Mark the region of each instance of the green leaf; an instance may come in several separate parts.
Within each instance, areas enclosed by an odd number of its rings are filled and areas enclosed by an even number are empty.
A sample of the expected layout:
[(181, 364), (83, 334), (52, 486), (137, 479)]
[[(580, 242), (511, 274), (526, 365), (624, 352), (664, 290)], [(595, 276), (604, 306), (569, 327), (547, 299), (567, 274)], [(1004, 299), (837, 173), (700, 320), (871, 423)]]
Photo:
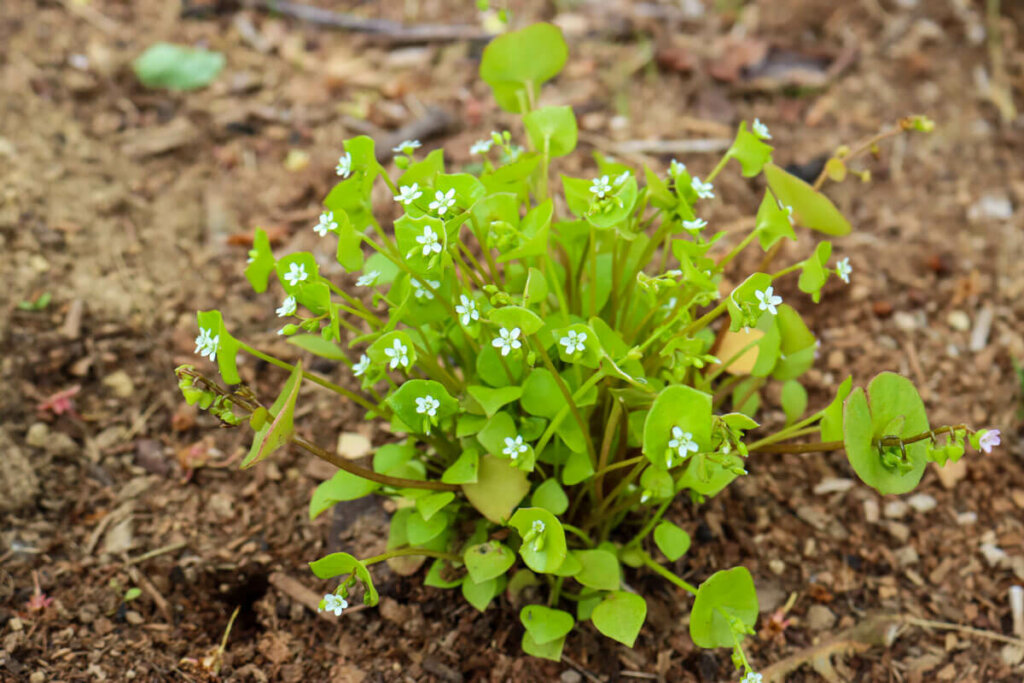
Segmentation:
[(467, 547), (463, 554), (463, 560), (470, 576), (475, 582), (480, 583), (506, 573), (515, 562), (515, 553), (503, 544), (497, 541), (492, 540), (487, 542)]
[[(573, 450), (568, 454), (568, 459), (562, 473), (562, 480), (565, 485), (570, 486), (580, 483), (590, 478), (595, 472), (593, 465), (585, 450)], [(574, 420), (568, 422), (575, 424)]]
[(732, 145), (726, 153), (727, 157), (736, 159), (741, 163), (743, 177), (753, 177), (760, 173), (764, 166), (771, 161), (772, 147), (764, 142), (755, 134), (747, 130), (746, 121), (741, 121), (736, 136)]
[(852, 384), (852, 376), (848, 376), (838, 387), (835, 398), (823, 411), (823, 415), (820, 423), (821, 435), (821, 440), (825, 442), (843, 440), (843, 408), (844, 402), (851, 392)]
[(444, 491), (426, 495), (416, 499), (415, 507), (425, 521), (429, 521), (436, 514), (454, 500), (455, 494), (450, 491)]
[(849, 222), (826, 196), (815, 190), (811, 185), (771, 163), (764, 165), (764, 172), (772, 191), (783, 205), (792, 207), (797, 222), (810, 228), (826, 234), (838, 236), (849, 234), (853, 228)]
[(224, 66), (225, 59), (222, 53), (163, 42), (159, 42), (152, 45), (132, 62), (132, 67), (140, 82), (148, 88), (185, 91), (203, 88), (215, 79)]
[(801, 291), (811, 294), (815, 303), (820, 302), (821, 290), (828, 278), (830, 270), (826, 267), (831, 253), (831, 243), (826, 241), (818, 244), (814, 254), (800, 263), (802, 270), (798, 282), (798, 286)]
[(221, 313), (217, 310), (210, 311), (201, 311), (197, 313), (197, 321), (200, 331), (207, 330), (211, 337), (217, 338), (218, 342), (216, 346), (216, 360), (220, 374), (227, 384), (237, 384), (242, 381), (237, 369), (236, 357), (241, 345), (228, 331), (224, 324)]
[(745, 567), (737, 567), (716, 572), (699, 586), (690, 615), (690, 635), (695, 644), (702, 648), (733, 647), (736, 640), (741, 640), (746, 632), (738, 629), (745, 628), (752, 632), (759, 612), (756, 593), (752, 577)]
[(558, 516), (568, 510), (569, 500), (564, 490), (555, 479), (547, 479), (540, 484), (535, 490), (531, 498), (531, 504), (535, 507), (540, 507), (545, 509)]
[(550, 419), (554, 418), (565, 404), (564, 399), (551, 372), (543, 368), (538, 368), (531, 371), (522, 385), (522, 393), (520, 404), (523, 410), (530, 414)]
[(646, 617), (647, 605), (643, 597), (636, 594), (623, 591), (615, 591), (606, 595), (604, 599), (592, 610), (591, 619), (596, 628), (604, 635), (624, 644), (629, 647), (633, 646)]
[(518, 113), (528, 111), (529, 103), (536, 101), (540, 85), (554, 77), (563, 67), (567, 59), (568, 49), (560, 29), (548, 23), (535, 23), (520, 30), (507, 33), (497, 37), (488, 44), (483, 53), (480, 69), (480, 77), (490, 85), (498, 104), (507, 111)]
[(761, 247), (766, 251), (782, 238), (797, 239), (788, 213), (780, 204), (770, 191), (766, 189), (764, 197), (757, 213), (755, 226), (754, 230), (757, 234)]
[[(673, 385), (667, 387), (660, 392), (651, 407), (644, 424), (643, 454), (653, 463), (660, 467), (666, 466), (673, 429), (679, 427), (698, 447), (698, 452), (706, 452), (711, 450), (711, 431), (712, 397), (689, 386)], [(678, 464), (680, 454), (673, 448), (670, 465)]]
[(523, 124), (534, 148), (542, 153), (547, 152), (549, 157), (559, 157), (567, 155), (575, 149), (577, 142), (577, 125), (575, 116), (570, 106), (548, 106), (533, 111), (523, 116)]
[(573, 575), (574, 579), (584, 586), (600, 590), (614, 591), (620, 589), (620, 571), (618, 559), (614, 553), (605, 550), (598, 549), (594, 550), (586, 550), (574, 551), (573, 554), (582, 566), (581, 570)]
[(653, 534), (656, 545), (670, 562), (676, 561), (687, 552), (691, 544), (691, 537), (685, 530), (668, 521), (662, 521), (655, 529)]
[[(405, 331), (393, 331), (381, 336), (368, 347), (366, 352), (372, 363), (378, 369), (394, 369), (407, 370), (416, 363), (416, 352), (411, 340)], [(405, 363), (400, 362), (402, 353), (396, 356), (388, 356), (388, 349), (393, 351), (396, 347), (405, 351), (404, 355)]]
[[(736, 332), (745, 327), (756, 325), (762, 314), (758, 307), (756, 292), (765, 290), (772, 285), (772, 277), (765, 273), (754, 273), (732, 291), (726, 302), (730, 318), (730, 331)], [(771, 315), (766, 310), (763, 315)]]
[(641, 475), (640, 484), (642, 490), (651, 497), (658, 499), (666, 499), (671, 497), (675, 492), (675, 483), (673, 477), (664, 469), (662, 465), (654, 464), (646, 468)]
[(297, 335), (287, 338), (288, 343), (292, 344), (317, 356), (332, 360), (344, 360), (348, 357), (343, 350), (335, 343), (325, 340), (319, 335), (310, 334), (308, 335)]
[(296, 365), (270, 410), (273, 419), (266, 423), (256, 432), (253, 443), (248, 454), (240, 465), (243, 469), (251, 466), (265, 458), (290, 441), (294, 431), (293, 420), (295, 405), (301, 383), (302, 373), (302, 364), (300, 360)]
[(466, 388), (468, 392), (480, 405), (488, 417), (493, 417), (501, 407), (511, 402), (518, 400), (522, 393), (522, 388), (518, 386), (513, 386), (497, 388), (493, 388), (477, 385), (471, 385)]
[(538, 304), (544, 301), (548, 295), (548, 285), (545, 275), (539, 270), (531, 266), (528, 271), (528, 275), (526, 284), (523, 295), (523, 303), (528, 306)]
[(487, 519), (495, 524), (505, 524), (512, 512), (528, 493), (530, 486), (526, 473), (512, 466), (508, 460), (486, 455), (479, 459), (477, 481), (461, 485), (462, 489), (471, 505)]
[(372, 465), (375, 472), (381, 474), (388, 474), (403, 466), (413, 458), (417, 452), (414, 446), (410, 443), (399, 444), (395, 443), (383, 445), (374, 452)]
[[(433, 380), (413, 379), (405, 382), (395, 391), (388, 396), (387, 402), (401, 421), (411, 429), (419, 433), (430, 434), (432, 426), (459, 412), (458, 402), (450, 395), (442, 384)], [(425, 402), (429, 403), (431, 398), (437, 404), (434, 408), (436, 415), (431, 417), (427, 411), (430, 407)]]
[(429, 542), (442, 533), (448, 525), (450, 520), (447, 514), (441, 513), (435, 514), (427, 519), (417, 510), (410, 514), (407, 521), (406, 531), (408, 540), (411, 545), (421, 545)]
[(558, 519), (550, 512), (542, 508), (519, 508), (507, 523), (517, 530), (523, 541), (519, 552), (528, 568), (539, 573), (553, 573), (557, 571), (566, 558), (567, 550), (564, 531)]
[(807, 393), (804, 387), (796, 380), (788, 380), (783, 385), (781, 391), (781, 404), (786, 415), (787, 425), (794, 423), (802, 416), (807, 407), (808, 399)]
[(271, 250), (268, 236), (265, 230), (260, 228), (255, 231), (253, 242), (253, 249), (249, 251), (250, 260), (245, 269), (244, 273), (254, 290), (259, 294), (267, 290), (269, 274), (275, 271), (276, 263)]
[(369, 606), (375, 606), (379, 600), (379, 596), (375, 588), (370, 574), (366, 566), (360, 561), (348, 553), (339, 552), (333, 553), (311, 563), (310, 567), (316, 577), (320, 579), (329, 579), (354, 572), (356, 577), (364, 586), (364, 603)]
[(498, 326), (511, 330), (518, 327), (524, 336), (534, 334), (544, 326), (543, 320), (529, 309), (518, 306), (505, 306), (491, 309), (487, 317)]
[(440, 588), (445, 589), (450, 589), (461, 585), (466, 577), (463, 575), (457, 575), (456, 578), (446, 578), (446, 573), (451, 566), (446, 560), (440, 559), (436, 559), (432, 564), (423, 582), (425, 586)]
[(323, 512), (339, 502), (353, 500), (366, 496), (380, 488), (380, 484), (340, 469), (332, 477), (317, 486), (310, 500), (309, 507), (309, 519), (313, 520)]
[(792, 307), (787, 304), (783, 304), (778, 307), (778, 313), (775, 320), (780, 336), (780, 357), (771, 373), (775, 378), (783, 381), (797, 378), (813, 365), (817, 342), (814, 335), (803, 321), (799, 313)]
[(566, 636), (573, 628), (575, 621), (571, 614), (565, 611), (534, 604), (523, 607), (520, 612), (520, 621), (536, 643), (541, 645)]
[(462, 583), (461, 589), (464, 598), (475, 608), (481, 612), (485, 611), (493, 599), (500, 594), (507, 582), (504, 576), (502, 576), (477, 583), (473, 581), (471, 577), (467, 577)]
[(906, 461), (897, 447), (881, 449), (876, 441), (886, 436), (908, 437), (926, 432), (930, 429), (923, 403), (911, 381), (894, 373), (886, 372), (876, 376), (868, 386), (867, 397), (861, 388), (854, 389), (845, 402), (843, 417), (844, 444), (849, 462), (861, 480), (883, 494), (903, 494), (915, 488), (922, 476), (928, 460), (928, 441), (922, 441), (905, 445)]
[(521, 646), (524, 652), (529, 655), (550, 660), (557, 662), (561, 662), (561, 655), (565, 641), (565, 637), (560, 638), (541, 644), (536, 643), (529, 631), (525, 631), (522, 639)]
[(476, 483), (478, 480), (478, 474), (479, 456), (476, 450), (472, 449), (468, 449), (463, 451), (457, 460), (450, 466), (445, 471), (442, 476), (442, 482), (450, 484), (465, 484)]

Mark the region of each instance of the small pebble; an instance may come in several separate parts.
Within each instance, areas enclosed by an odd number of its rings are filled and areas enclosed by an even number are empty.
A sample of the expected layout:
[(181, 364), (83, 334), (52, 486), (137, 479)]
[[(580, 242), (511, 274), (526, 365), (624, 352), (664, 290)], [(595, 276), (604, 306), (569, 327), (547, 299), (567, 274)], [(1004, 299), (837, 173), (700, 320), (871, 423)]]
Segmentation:
[(30, 675), (29, 680), (30, 683), (45, 683), (46, 679), (46, 674), (41, 671), (35, 671)]
[(979, 550), (988, 564), (993, 568), (998, 566), (1005, 562), (1008, 558), (1007, 553), (996, 545), (989, 543), (984, 543), (979, 546)]
[(984, 195), (967, 210), (968, 219), (972, 222), (987, 220), (1009, 220), (1013, 215), (1013, 204), (1007, 195), (1002, 193), (990, 193)]
[(930, 495), (923, 493), (917, 493), (906, 500), (907, 504), (917, 512), (922, 513), (927, 512), (933, 509), (937, 506), (937, 502), (935, 498)]
[(30, 426), (26, 434), (26, 444), (32, 447), (39, 448), (44, 448), (48, 443), (50, 435), (50, 429), (47, 424), (40, 422), (36, 422)]
[(129, 624), (134, 625), (140, 625), (144, 623), (144, 619), (140, 613), (134, 610), (128, 610), (125, 614), (125, 619)]
[(956, 519), (957, 523), (962, 526), (971, 525), (977, 523), (978, 517), (977, 513), (972, 511), (957, 514)]
[(918, 328), (918, 322), (914, 315), (911, 314), (904, 311), (897, 311), (893, 316), (893, 322), (898, 329), (907, 332), (912, 332)]
[(809, 608), (806, 617), (806, 622), (809, 628), (814, 631), (821, 631), (829, 629), (835, 624), (836, 618), (829, 608), (819, 604), (815, 604)]
[(976, 318), (974, 328), (971, 333), (969, 344), (969, 349), (973, 352), (981, 351), (987, 345), (990, 333), (993, 316), (993, 310), (987, 307), (982, 309)]
[(855, 484), (854, 480), (846, 478), (840, 478), (830, 477), (823, 480), (813, 488), (813, 493), (817, 495), (822, 495), (839, 492), (844, 492), (850, 490)]
[(897, 499), (886, 502), (884, 508), (884, 517), (892, 519), (899, 519), (905, 517), (909, 511), (909, 505), (901, 500)]
[(865, 520), (869, 523), (877, 523), (880, 518), (880, 511), (878, 502), (874, 498), (870, 498), (863, 501), (864, 514)]
[(895, 552), (895, 556), (899, 565), (904, 567), (918, 563), (920, 558), (916, 550), (913, 546), (904, 546)]
[(959, 331), (967, 331), (970, 327), (971, 324), (969, 316), (963, 311), (959, 310), (955, 310), (950, 312), (947, 318), (948, 325), (953, 329)]
[(899, 543), (906, 543), (910, 535), (910, 528), (905, 524), (898, 522), (890, 522), (887, 526), (887, 530)]
[(769, 568), (774, 574), (779, 575), (783, 574), (786, 569), (785, 563), (781, 559), (776, 558), (769, 561)]

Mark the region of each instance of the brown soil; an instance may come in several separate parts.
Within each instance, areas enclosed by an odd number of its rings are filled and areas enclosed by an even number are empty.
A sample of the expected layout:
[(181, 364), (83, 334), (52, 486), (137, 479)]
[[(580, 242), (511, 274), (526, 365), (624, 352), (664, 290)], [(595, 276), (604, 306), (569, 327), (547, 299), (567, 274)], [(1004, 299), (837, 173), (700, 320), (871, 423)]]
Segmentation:
[[(311, 229), (343, 138), (366, 131), (384, 136), (440, 105), (459, 122), (455, 130), (433, 140), (465, 163), (469, 142), (506, 123), (475, 76), (479, 47), (461, 43), (396, 48), (217, 2), (4, 0), (0, 23), (0, 268), (0, 403), (3, 482), (0, 486), (0, 680), (204, 680), (235, 607), (240, 611), (218, 664), (225, 680), (342, 681), (729, 680), (728, 654), (695, 650), (687, 635), (688, 597), (650, 574), (633, 574), (631, 585), (654, 599), (636, 649), (615, 648), (585, 625), (570, 635), (561, 665), (522, 656), (516, 611), (506, 602), (481, 615), (456, 597), (378, 568), (381, 607), (323, 620), (302, 604), (324, 589), (305, 569), (306, 561), (340, 548), (370, 554), (383, 547), (387, 516), (377, 503), (344, 506), (310, 524), (305, 514), (308, 495), (329, 471), (292, 452), (245, 473), (235, 467), (247, 438), (183, 407), (170, 370), (193, 357), (194, 310), (221, 307), (238, 335), (287, 357), (293, 352), (274, 335), (274, 300), (253, 295), (241, 275), (247, 237), (257, 225), (270, 229), (282, 250), (317, 249)], [(940, 123), (934, 134), (900, 139), (863, 164), (875, 181), (830, 187), (857, 230), (834, 245), (855, 267), (852, 286), (829, 288), (820, 307), (784, 287), (782, 294), (808, 315), (822, 341), (821, 359), (809, 377), (812, 405), (822, 405), (846, 373), (862, 384), (879, 370), (896, 370), (918, 382), (934, 424), (963, 420), (1003, 429), (1004, 445), (990, 456), (970, 456), (960, 472), (927, 473), (913, 507), (842, 481), (853, 476), (842, 455), (762, 456), (750, 462), (751, 474), (703, 507), (679, 504), (671, 515), (694, 535), (695, 547), (674, 569), (694, 583), (718, 569), (742, 563), (753, 571), (762, 603), (761, 636), (752, 640), (751, 659), (762, 668), (886, 614), (952, 622), (984, 633), (906, 625), (885, 645), (846, 648), (843, 656), (806, 665), (786, 680), (1020, 681), (1024, 650), (985, 635), (1013, 636), (1007, 591), (1024, 580), (1024, 478), (1014, 359), (1023, 359), (1024, 151), (1021, 122), (1001, 119), (1023, 85), (1022, 7), (1005, 1), (1001, 43), (985, 41), (984, 2), (761, 0), (742, 11), (688, 16), (676, 7), (731, 3), (585, 4), (557, 17), (571, 41), (570, 64), (545, 97), (578, 107), (584, 146), (610, 151), (625, 140), (726, 137), (739, 119), (757, 116), (772, 126), (780, 162), (812, 166), (837, 145), (871, 135), (906, 113), (926, 112)], [(129, 60), (157, 40), (206, 44), (225, 53), (228, 66), (211, 88), (187, 96), (145, 91), (130, 73)], [(312, 391), (303, 399), (302, 430), (328, 446), (343, 432), (358, 432), (380, 445), (388, 435)], [(370, 14), (422, 22), (474, 22), (472, 2), (455, 14), (443, 2), (370, 6)], [(724, 225), (756, 208), (757, 189), (734, 175), (721, 181), (711, 224)], [(283, 379), (274, 368), (247, 361), (243, 379), (269, 395)], [(795, 592), (788, 628), (773, 637), (769, 617)], [(677, 154), (703, 175), (715, 161), (712, 154)], [(37, 407), (65, 390), (72, 395), (68, 412)], [(42, 312), (18, 309), (46, 292), (53, 300)], [(1005, 61), (1005, 78), (993, 78), (991, 49)], [(31, 606), (36, 583), (53, 604)], [(552, 17), (536, 6), (516, 9), (525, 17)], [(672, 154), (649, 156), (663, 166)]]

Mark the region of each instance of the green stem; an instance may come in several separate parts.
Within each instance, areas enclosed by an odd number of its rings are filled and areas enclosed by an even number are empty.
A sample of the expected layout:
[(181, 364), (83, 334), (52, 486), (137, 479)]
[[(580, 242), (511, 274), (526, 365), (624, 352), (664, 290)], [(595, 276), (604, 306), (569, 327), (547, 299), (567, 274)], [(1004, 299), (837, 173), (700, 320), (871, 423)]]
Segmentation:
[(679, 577), (653, 560), (647, 552), (642, 552), (640, 556), (645, 565), (673, 584), (695, 595), (697, 594), (697, 589), (692, 585)]
[(361, 560), (363, 565), (368, 566), (397, 557), (408, 556), (423, 556), (436, 558), (446, 560), (453, 563), (462, 563), (462, 557), (449, 553), (429, 549), (408, 547), (390, 550), (382, 554)]

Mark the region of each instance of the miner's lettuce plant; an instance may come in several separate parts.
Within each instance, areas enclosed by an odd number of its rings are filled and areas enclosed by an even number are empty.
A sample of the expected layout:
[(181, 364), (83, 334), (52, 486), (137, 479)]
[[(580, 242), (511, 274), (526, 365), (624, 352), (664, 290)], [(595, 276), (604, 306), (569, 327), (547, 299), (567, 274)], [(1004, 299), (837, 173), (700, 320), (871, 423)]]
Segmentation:
[[(380, 165), (373, 139), (349, 139), (336, 168), (339, 178), (313, 231), (336, 244), (337, 262), (359, 278), (350, 292), (323, 275), (313, 253), (272, 254), (266, 233), (257, 231), (245, 274), (257, 293), (280, 287), (281, 334), (301, 352), (339, 363), (343, 379), (331, 379), (267, 354), (232, 336), (218, 310), (198, 313), (197, 351), (217, 363), (224, 382), (238, 385), (237, 355), (249, 354), (290, 372), (280, 394), (268, 408), (248, 389), (228, 390), (186, 366), (177, 371), (186, 398), (234, 425), (247, 419), (256, 436), (242, 467), (250, 467), (291, 442), (340, 468), (311, 496), (311, 519), (340, 502), (376, 494), (396, 501), (385, 553), (368, 559), (337, 552), (311, 563), (315, 576), (340, 582), (320, 607), (340, 615), (359, 585), (366, 605), (379, 601), (368, 566), (384, 561), (402, 575), (425, 570), (425, 584), (458, 590), (478, 611), (503, 594), (522, 606), (523, 650), (533, 655), (559, 660), (566, 637), (578, 622), (590, 621), (602, 634), (631, 647), (644, 624), (648, 604), (627, 583), (630, 573), (649, 569), (691, 595), (690, 633), (697, 646), (728, 649), (747, 680), (756, 680), (742, 648), (759, 615), (753, 579), (745, 567), (722, 568), (695, 587), (667, 567), (687, 553), (693, 539), (664, 516), (674, 501), (697, 506), (746, 474), (746, 459), (771, 453), (845, 450), (856, 475), (882, 493), (904, 493), (917, 486), (927, 463), (960, 459), (967, 442), (988, 452), (999, 434), (958, 425), (932, 429), (913, 383), (893, 373), (881, 373), (864, 388), (842, 381), (833, 402), (811, 412), (800, 378), (813, 364), (819, 344), (799, 313), (779, 295), (785, 279), (815, 302), (830, 279), (850, 280), (849, 259), (834, 260), (830, 241), (820, 241), (805, 260), (775, 270), (771, 266), (783, 241), (849, 234), (851, 225), (819, 189), (826, 180), (842, 181), (850, 161), (888, 135), (931, 126), (924, 118), (912, 118), (858, 146), (839, 149), (815, 184), (809, 184), (772, 163), (771, 134), (762, 122), (742, 123), (721, 162), (703, 180), (674, 160), (666, 174), (596, 155), (592, 174), (552, 180), (551, 163), (577, 149), (577, 123), (570, 107), (538, 106), (539, 87), (562, 69), (568, 52), (558, 28), (540, 24), (496, 38), (485, 50), (480, 71), (502, 109), (522, 115), (521, 137), (504, 131), (472, 145), (479, 164), (450, 170), (440, 149), (421, 156), (416, 140), (397, 145), (393, 171)], [(314, 383), (359, 406), (367, 419), (386, 421), (395, 440), (376, 449), (370, 468), (345, 460), (299, 436), (293, 423), (300, 388)], [(750, 230), (743, 235), (715, 232), (703, 215), (716, 192), (713, 183), (732, 164), (765, 189)], [(389, 226), (375, 219), (370, 195), (376, 184), (386, 184), (402, 214)], [(778, 383), (786, 424), (772, 428), (758, 422), (768, 383)], [(741, 251), (764, 250), (760, 271), (739, 277), (731, 267)]]

